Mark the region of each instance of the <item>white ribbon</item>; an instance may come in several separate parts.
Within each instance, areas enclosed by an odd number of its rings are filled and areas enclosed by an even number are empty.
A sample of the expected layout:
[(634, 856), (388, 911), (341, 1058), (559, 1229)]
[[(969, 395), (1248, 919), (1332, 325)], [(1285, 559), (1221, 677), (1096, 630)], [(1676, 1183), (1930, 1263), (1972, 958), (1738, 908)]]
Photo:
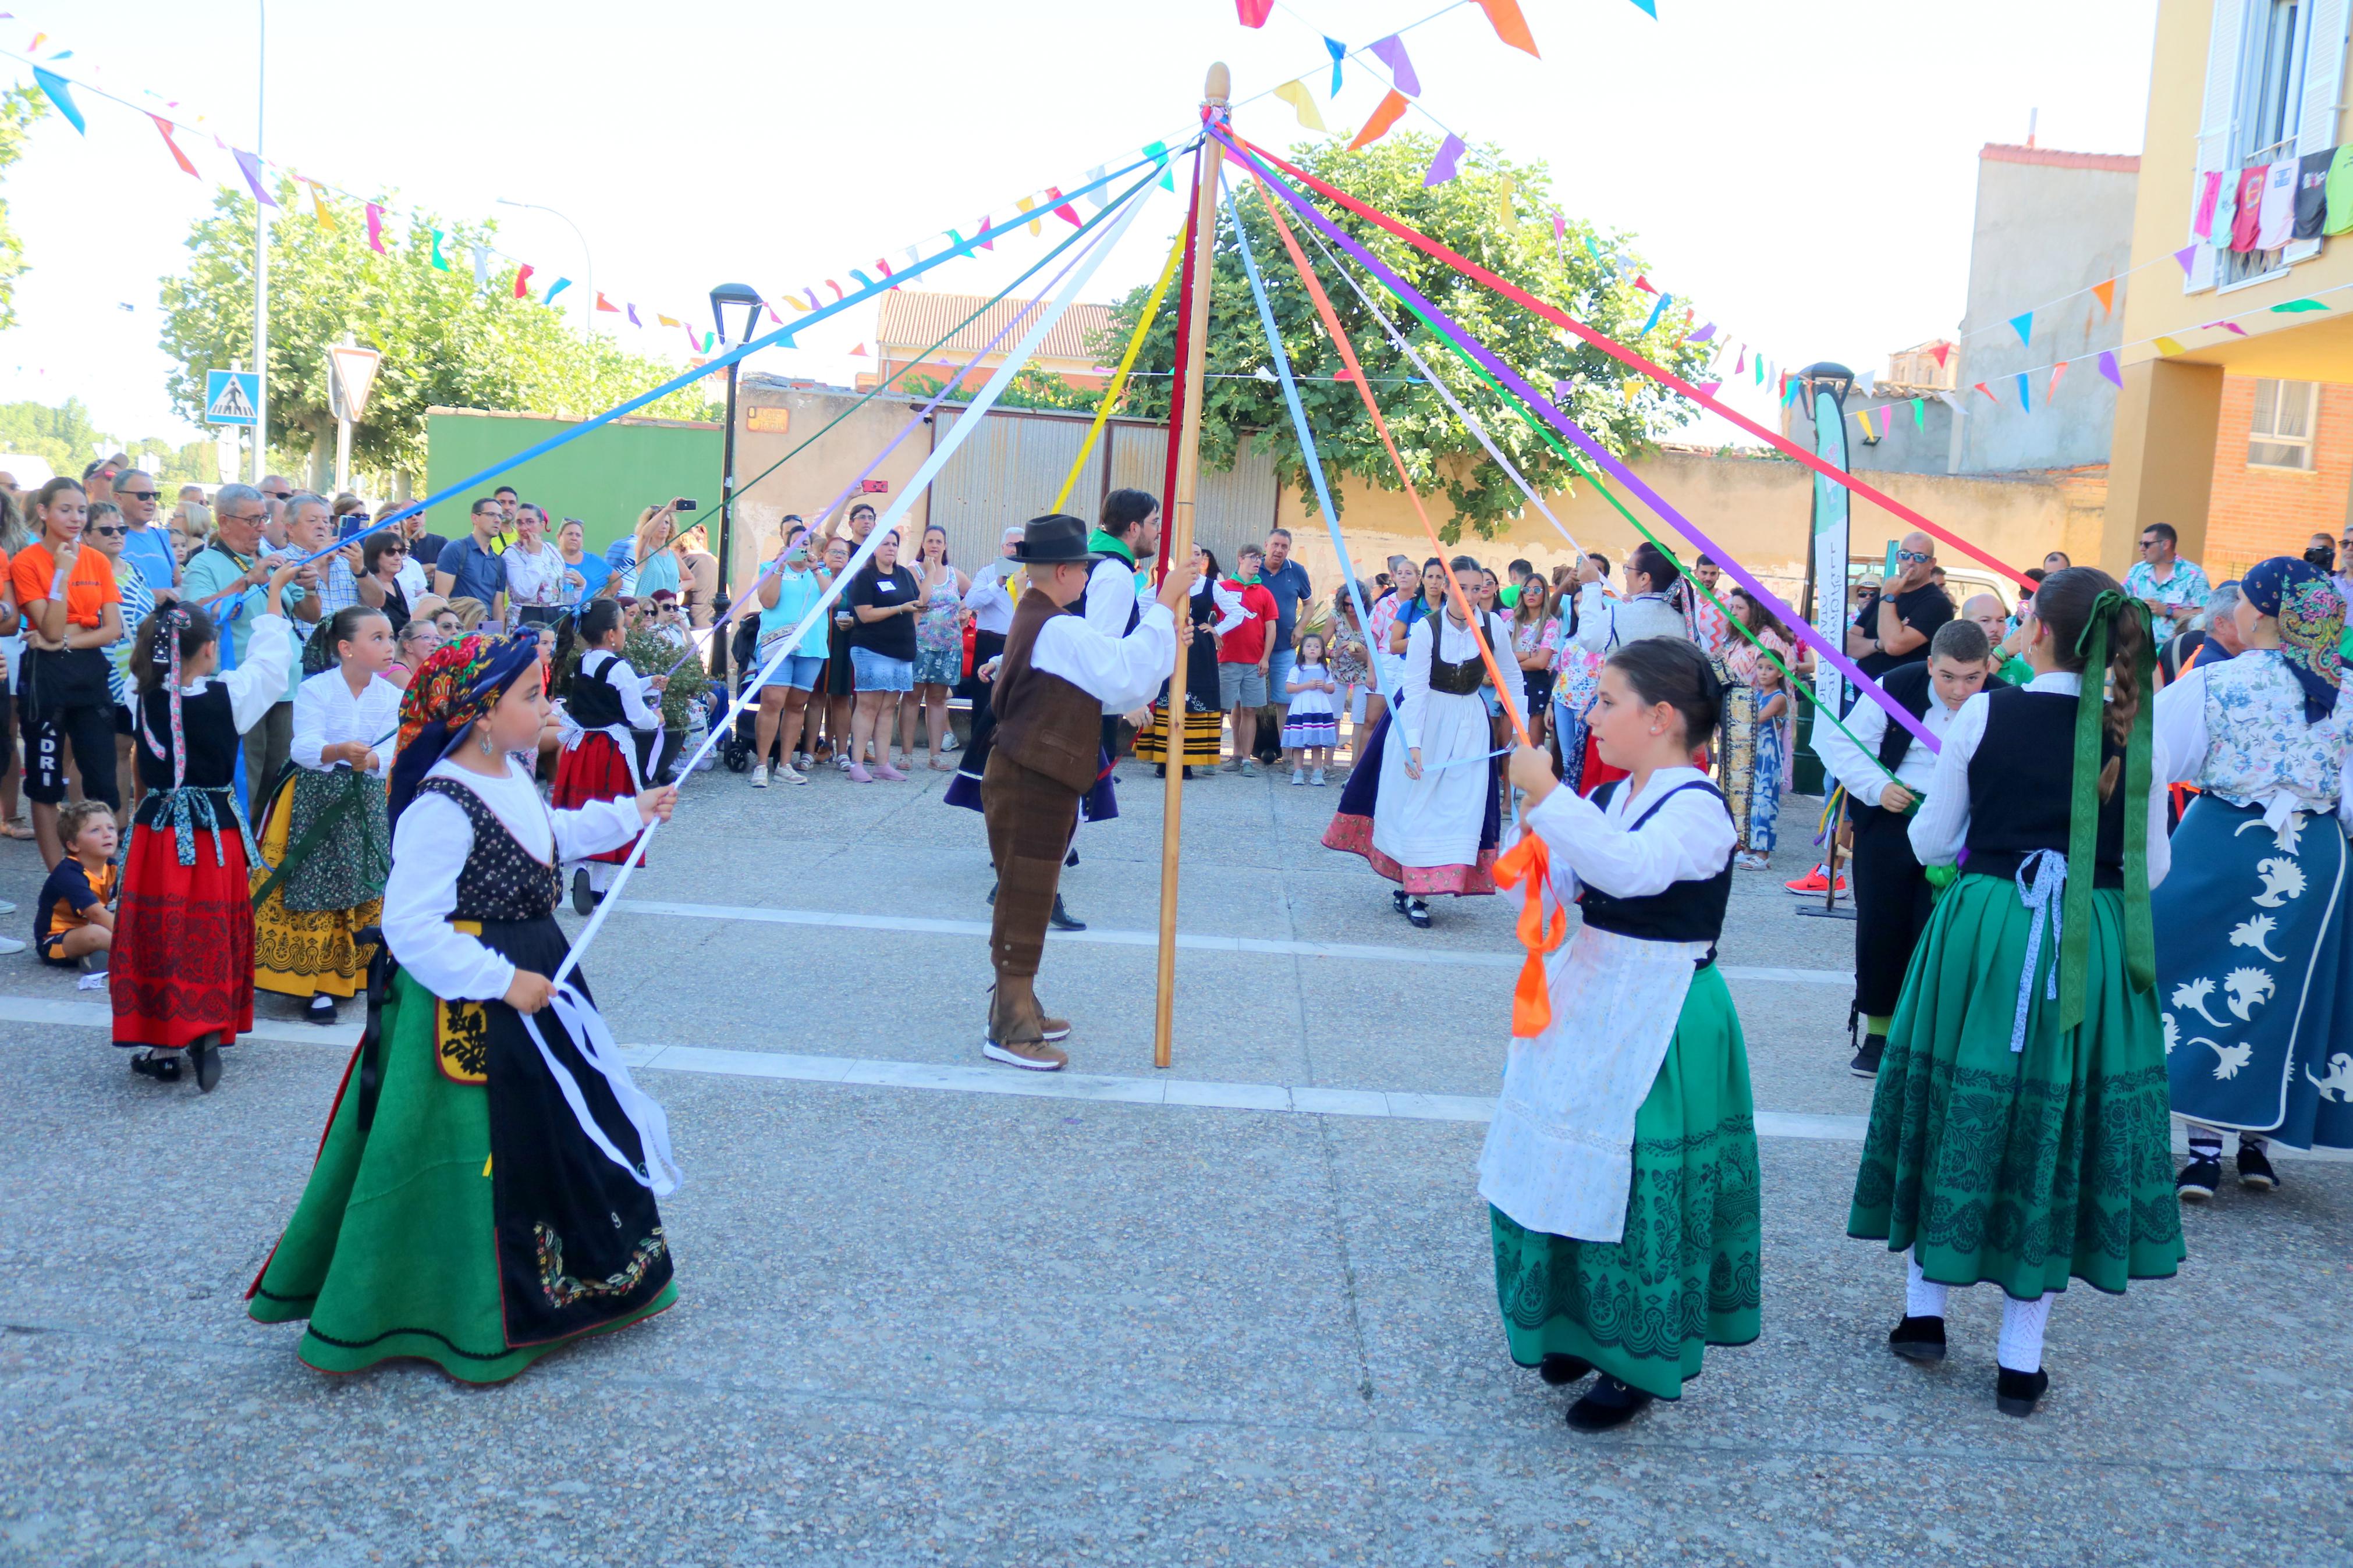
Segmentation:
[[(2035, 851), (2023, 860), (2015, 877), (2021, 901), (2032, 914), (2020, 985), (2010, 1049), (2014, 1053), (2022, 1052), (2033, 978), (2047, 921), (2054, 949), (2063, 941), (2063, 914), (2061, 896), (2068, 871), (2064, 852), (2045, 847)], [(2055, 958), (2047, 984), (2046, 999), (2057, 1000), (2059, 963)]]
[(549, 1005), (581, 1054), (605, 1079), (621, 1110), (636, 1131), (646, 1159), (643, 1163), (631, 1161), (614, 1144), (586, 1104), (576, 1079), (551, 1051), (533, 1014), (521, 1014), (526, 1029), (582, 1131), (608, 1158), (659, 1197), (670, 1194), (682, 1182), (682, 1173), (674, 1162), (664, 1112), (659, 1103), (637, 1088), (607, 1026), (593, 1005), (569, 983), (559, 983), (552, 989)]

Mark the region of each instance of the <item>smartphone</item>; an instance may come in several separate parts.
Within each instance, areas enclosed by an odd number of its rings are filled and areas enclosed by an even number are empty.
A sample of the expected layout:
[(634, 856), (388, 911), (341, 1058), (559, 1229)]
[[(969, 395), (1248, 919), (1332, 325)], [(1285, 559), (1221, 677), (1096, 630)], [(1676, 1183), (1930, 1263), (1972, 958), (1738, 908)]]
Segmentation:
[(690, 498), (677, 498), (673, 503), (673, 510), (677, 511), (691, 511), (698, 510), (698, 501)]
[(368, 528), (369, 521), (365, 512), (353, 511), (344, 515), (340, 522), (338, 537), (340, 542), (347, 542)]

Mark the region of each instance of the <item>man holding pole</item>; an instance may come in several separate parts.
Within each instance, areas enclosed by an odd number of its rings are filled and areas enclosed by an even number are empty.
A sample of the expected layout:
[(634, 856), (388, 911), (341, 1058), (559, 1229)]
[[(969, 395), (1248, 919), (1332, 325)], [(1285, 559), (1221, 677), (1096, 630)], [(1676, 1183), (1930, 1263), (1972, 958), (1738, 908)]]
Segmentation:
[(1069, 1058), (1052, 1043), (1068, 1036), (1069, 1023), (1045, 1016), (1033, 989), (1064, 855), (1074, 831), (1080, 799), (1099, 775), (1103, 714), (1147, 703), (1175, 664), (1175, 616), (1196, 574), (1190, 562), (1172, 562), (1155, 603), (1124, 637), (1111, 637), (1065, 610), (1085, 594), (1092, 567), (1087, 524), (1075, 517), (1051, 513), (1029, 521), (1015, 556), (1028, 571), (1029, 586), (1018, 603), (993, 681), (994, 742), (982, 785), (984, 816), (999, 879), (992, 919), (991, 952), (996, 976), (983, 1053), (991, 1059), (1032, 1070), (1058, 1070)]

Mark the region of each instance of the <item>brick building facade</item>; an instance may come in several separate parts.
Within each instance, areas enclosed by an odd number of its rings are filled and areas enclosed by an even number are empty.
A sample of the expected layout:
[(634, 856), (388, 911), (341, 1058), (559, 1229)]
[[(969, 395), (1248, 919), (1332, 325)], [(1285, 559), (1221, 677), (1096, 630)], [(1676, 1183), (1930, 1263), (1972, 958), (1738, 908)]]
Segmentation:
[[(2226, 374), (2222, 383), (2205, 544), (2200, 563), (2215, 583), (2241, 575), (2251, 565), (2272, 555), (2299, 555), (2314, 532), (2337, 537), (2348, 521), (2348, 499), (2353, 497), (2353, 385), (2279, 381)], [(2264, 416), (2260, 435), (2253, 428), (2259, 411)]]

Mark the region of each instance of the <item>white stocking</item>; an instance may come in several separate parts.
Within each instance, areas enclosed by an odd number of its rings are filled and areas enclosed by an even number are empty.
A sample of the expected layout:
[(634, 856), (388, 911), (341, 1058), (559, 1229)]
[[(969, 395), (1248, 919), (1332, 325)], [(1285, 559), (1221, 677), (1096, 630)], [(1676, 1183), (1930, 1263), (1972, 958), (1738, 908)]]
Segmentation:
[(1918, 1260), (1915, 1249), (1906, 1254), (1907, 1280), (1905, 1313), (1907, 1317), (1944, 1318), (1949, 1287), (1927, 1280)]
[(2031, 1302), (2004, 1296), (2002, 1322), (1998, 1347), (1998, 1363), (2003, 1369), (2030, 1373), (2040, 1371), (2044, 1333), (2049, 1314), (2057, 1293), (2052, 1291)]

